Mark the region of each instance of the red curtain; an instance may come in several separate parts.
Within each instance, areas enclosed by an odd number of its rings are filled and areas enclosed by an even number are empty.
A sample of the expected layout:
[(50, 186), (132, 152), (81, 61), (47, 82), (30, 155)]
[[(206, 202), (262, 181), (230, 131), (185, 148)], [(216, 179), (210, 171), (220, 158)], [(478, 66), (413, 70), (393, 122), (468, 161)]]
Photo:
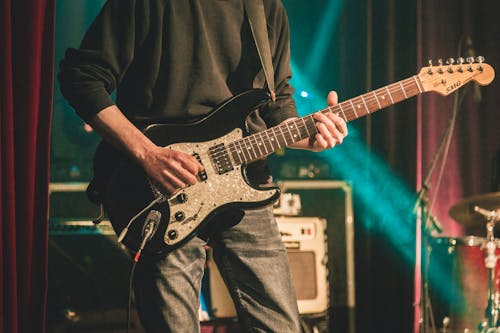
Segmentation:
[(55, 0), (5, 0), (0, 2), (0, 65), (0, 150), (1, 160), (0, 165), (1, 183), (0, 202), (0, 296), (2, 300), (0, 304), (0, 331), (5, 333), (20, 332), (45, 332), (45, 303), (47, 288), (47, 239), (49, 160), (49, 134), (51, 118), (53, 87), (53, 60)]

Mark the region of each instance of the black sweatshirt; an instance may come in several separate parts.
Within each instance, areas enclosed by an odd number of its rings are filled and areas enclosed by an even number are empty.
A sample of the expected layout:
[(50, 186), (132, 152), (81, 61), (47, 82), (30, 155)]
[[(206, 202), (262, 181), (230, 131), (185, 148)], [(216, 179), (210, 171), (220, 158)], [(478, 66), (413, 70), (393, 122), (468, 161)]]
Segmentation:
[[(209, 113), (213, 108), (237, 93), (256, 87), (263, 88), (265, 81), (261, 66), (241, 0), (110, 0), (106, 4), (86, 34), (79, 49), (68, 49), (60, 67), (59, 78), (62, 92), (79, 116), (87, 121), (104, 108), (114, 104), (109, 94), (117, 89), (116, 104), (132, 122), (149, 122), (193, 119)], [(273, 126), (288, 118), (296, 116), (296, 109), (292, 97), (293, 89), (288, 82), (291, 76), (288, 21), (285, 10), (280, 0), (264, 0), (267, 25), (275, 73), (276, 94), (286, 96), (259, 111), (267, 126)]]

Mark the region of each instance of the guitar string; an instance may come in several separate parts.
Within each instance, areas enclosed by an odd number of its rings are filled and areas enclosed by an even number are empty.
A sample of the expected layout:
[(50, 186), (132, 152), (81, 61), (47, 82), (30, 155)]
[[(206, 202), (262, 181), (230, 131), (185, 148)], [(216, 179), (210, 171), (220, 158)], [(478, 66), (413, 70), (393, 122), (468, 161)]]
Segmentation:
[[(384, 100), (386, 95), (390, 94), (393, 95), (397, 92), (402, 93), (403, 89), (406, 94), (410, 93), (410, 96), (405, 95), (405, 99), (414, 96), (413, 92), (419, 93), (420, 90), (414, 75), (412, 77), (372, 91), (343, 102), (341, 104), (351, 101), (358, 105), (365, 104), (365, 111), (358, 106), (359, 110), (365, 112), (363, 115), (367, 115), (370, 113), (368, 105), (372, 105), (375, 102), (377, 106), (380, 106), (380, 100)], [(262, 132), (273, 132), (274, 136), (278, 136), (275, 132), (278, 127), (284, 140), (285, 146), (290, 139), (293, 144), (293, 137), (284, 133), (289, 131), (283, 131), (284, 128), (294, 127), (283, 124), (272, 128), (235, 141), (228, 145), (229, 151), (225, 147), (215, 150), (208, 154), (213, 158), (219, 158), (218, 154), (226, 154), (226, 152), (241, 155), (246, 150), (242, 148), (242, 143), (247, 149), (250, 160), (253, 160), (251, 150), (257, 159), (259, 155), (263, 156), (262, 151), (258, 155), (251, 141), (258, 143), (256, 134), (262, 137)], [(349, 107), (344, 110), (338, 104), (318, 111), (316, 112), (331, 112), (341, 116), (343, 113), (347, 118), (356, 117), (352, 119), (359, 118), (352, 106)], [(304, 124), (296, 124), (306, 117), (303, 117), (296, 120), (289, 122), (294, 124), (297, 129), (299, 135), (305, 128), (308, 132), (308, 126)], [(271, 153), (267, 151), (267, 146), (275, 147), (271, 141), (262, 138), (260, 141), (264, 144), (256, 147), (266, 147), (266, 154)], [(379, 110), (394, 104), (391, 97), (391, 104), (377, 109)], [(240, 149), (235, 146), (239, 143)], [(276, 141), (281, 146), (278, 138)], [(245, 161), (249, 160), (243, 156)], [(344, 118), (345, 121), (349, 120)], [(301, 139), (306, 137), (301, 137)]]
[[(358, 106), (358, 110), (363, 112), (362, 116), (368, 115), (372, 112), (385, 108), (423, 92), (422, 82), (418, 76), (414, 76), (372, 91), (330, 107), (316, 112), (331, 112), (343, 118), (347, 121), (359, 118), (354, 106), (354, 102)], [(216, 154), (230, 154), (245, 162), (254, 159), (251, 155), (255, 155), (255, 159), (259, 157), (273, 152), (273, 151), (289, 144), (287, 138), (293, 143), (298, 134), (300, 139), (309, 137), (301, 135), (304, 129), (309, 132), (307, 124), (299, 124), (300, 121), (304, 122), (304, 117), (297, 120), (290, 122), (293, 126), (287, 126), (284, 132), (285, 126), (281, 125), (265, 131), (268, 137), (271, 132), (276, 139), (276, 141), (263, 138), (260, 133), (261, 140), (258, 140), (256, 135), (252, 135), (233, 142), (228, 145), (229, 151), (224, 148), (216, 152)], [(405, 97), (395, 102), (393, 98), (396, 92), (403, 93)], [(279, 129), (284, 141), (282, 144), (279, 140), (275, 128)], [(385, 100), (386, 95), (390, 97), (391, 103), (382, 105), (381, 102)], [(250, 159), (247, 159), (243, 146), (245, 147)], [(262, 153), (261, 147), (265, 148), (265, 154)], [(211, 154), (212, 158), (217, 158), (217, 155)], [(261, 152), (258, 155), (255, 147)], [(352, 106), (345, 105), (348, 101)], [(272, 146), (269, 152), (267, 146)], [(365, 110), (361, 107), (362, 103), (365, 107)], [(346, 106), (345, 111), (341, 106)], [(293, 128), (295, 125), (297, 132)], [(274, 143), (278, 143), (276, 148)], [(256, 147), (253, 142), (258, 144)], [(287, 134), (288, 130), (290, 135)]]
[[(353, 106), (354, 102), (358, 107), (358, 110), (363, 112), (362, 116), (368, 115), (374, 111), (377, 111), (424, 92), (422, 82), (419, 75), (415, 75), (405, 79), (377, 89), (327, 108), (317, 111), (318, 112), (332, 112), (348, 121), (360, 118)], [(256, 158), (264, 155), (259, 147), (264, 147), (267, 154), (271, 153), (282, 146), (276, 132), (276, 128), (280, 129), (281, 136), (283, 136), (284, 146), (289, 144), (287, 138), (293, 141), (294, 135), (289, 136), (285, 134), (288, 131), (283, 131), (284, 124), (258, 133), (266, 132), (269, 139), (271, 131), (277, 140), (266, 140), (260, 133), (261, 140), (257, 140), (256, 134), (237, 140), (228, 145), (229, 150), (224, 149), (216, 153), (229, 154), (236, 155), (240, 161), (245, 162), (253, 160), (252, 155), (252, 151)], [(304, 129), (309, 132), (308, 128), (306, 124), (298, 124), (298, 121), (304, 120), (305, 116), (297, 120), (291, 121), (297, 130), (300, 138), (305, 138), (300, 135)], [(396, 92), (402, 93), (405, 97), (395, 102), (393, 98)], [(384, 101), (387, 94), (392, 102), (383, 106), (380, 100)], [(259, 144), (257, 147), (261, 154), (257, 154), (253, 145), (252, 141)], [(250, 160), (245, 157), (245, 150), (242, 146), (246, 147)], [(267, 146), (271, 146), (271, 151), (267, 152)], [(371, 108), (375, 101), (377, 107)], [(287, 129), (289, 132), (291, 127), (287, 125)], [(352, 106), (345, 105), (349, 102)], [(341, 106), (346, 106), (345, 111)], [(276, 148), (273, 143), (278, 143)], [(216, 154), (213, 158), (219, 158)], [(361, 105), (365, 106), (364, 111)], [(239, 149), (235, 146), (239, 144)]]
[[(370, 112), (367, 104), (372, 105), (375, 100), (377, 106), (380, 106), (380, 101), (388, 95), (387, 90), (392, 95), (397, 92), (402, 92), (405, 96), (403, 100), (418, 94), (420, 90), (415, 76), (409, 78), (375, 90), (341, 103), (342, 104), (355, 101), (358, 106), (359, 111), (366, 112), (362, 115), (368, 115)], [(237, 155), (240, 161), (245, 162), (257, 159), (265, 154), (257, 154), (255, 147), (253, 145), (252, 141), (258, 142), (256, 135), (255, 134), (236, 141), (228, 145), (229, 151), (223, 147), (216, 153), (225, 154), (231, 153), (233, 156)], [(286, 134), (292, 126), (287, 126), (290, 124), (283, 124), (265, 131), (268, 135), (271, 131), (275, 137), (278, 144), (278, 149), (281, 148), (281, 143), (277, 136), (276, 129), (279, 129), (283, 138), (285, 147), (290, 139), (293, 144), (293, 135)], [(331, 112), (341, 116), (340, 114), (349, 115), (347, 118), (353, 117), (353, 119), (359, 118), (352, 106), (343, 110), (340, 105), (335, 105), (316, 112)], [(296, 123), (306, 117), (291, 121), (300, 133), (305, 129), (309, 132), (307, 125)], [(272, 142), (262, 138), (264, 148), (268, 143), (272, 148), (277, 149)], [(365, 104), (366, 111), (360, 108), (361, 103)], [(217, 158), (220, 157), (211, 153), (211, 158)], [(391, 97), (391, 104), (390, 104), (381, 108), (384, 108), (394, 104), (392, 103), (393, 99)], [(273, 152), (273, 149), (268, 153), (266, 147), (266, 154)], [(247, 151), (249, 158), (246, 157), (245, 151)], [(287, 127), (287, 131), (284, 131), (285, 126)], [(246, 149), (242, 148), (242, 143)], [(239, 144), (239, 150), (236, 144)], [(407, 96), (409, 92), (411, 96)], [(254, 159), (252, 155), (256, 156)], [(301, 137), (301, 139), (306, 137)]]

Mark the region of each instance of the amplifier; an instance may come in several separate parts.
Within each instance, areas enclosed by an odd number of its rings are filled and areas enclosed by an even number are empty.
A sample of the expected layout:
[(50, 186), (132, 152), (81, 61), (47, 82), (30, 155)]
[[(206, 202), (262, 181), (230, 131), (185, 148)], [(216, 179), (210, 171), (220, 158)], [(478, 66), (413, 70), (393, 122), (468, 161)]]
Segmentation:
[(327, 220), (328, 255), (329, 259), (327, 264), (328, 272), (330, 303), (329, 315), (330, 325), (330, 332), (355, 332), (356, 302), (355, 290), (354, 231), (354, 218), (352, 196), (352, 187), (349, 182), (336, 180), (290, 180), (277, 183), (285, 195), (300, 197), (300, 216), (317, 216)]
[[(322, 313), (328, 311), (329, 301), (328, 272), (327, 268), (326, 220), (315, 217), (276, 217), (278, 226), (288, 253), (300, 314), (307, 314)], [(209, 253), (208, 261), (211, 308), (214, 317), (219, 318), (236, 317), (236, 311), (228, 291), (216, 266)]]

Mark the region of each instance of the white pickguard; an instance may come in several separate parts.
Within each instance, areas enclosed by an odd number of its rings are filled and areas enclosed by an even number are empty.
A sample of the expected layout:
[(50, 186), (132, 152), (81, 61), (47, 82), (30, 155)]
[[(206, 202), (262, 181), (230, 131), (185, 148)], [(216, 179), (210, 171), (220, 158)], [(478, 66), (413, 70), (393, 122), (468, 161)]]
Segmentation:
[[(224, 143), (226, 147), (230, 143), (242, 137), (242, 133), (241, 129), (236, 129), (224, 136), (211, 141), (203, 142), (173, 144), (167, 147), (177, 150), (182, 151), (189, 154), (198, 153), (204, 166), (208, 179), (191, 186), (187, 187), (178, 192), (167, 201), (170, 211), (170, 220), (163, 238), (166, 244), (171, 246), (183, 240), (193, 232), (204, 220), (208, 215), (216, 209), (228, 203), (247, 202), (258, 202), (268, 200), (276, 194), (276, 189), (264, 190), (257, 190), (248, 185), (242, 175), (241, 167), (232, 161), (235, 166), (233, 170), (223, 174), (219, 175), (212, 164), (208, 154), (209, 148), (221, 143)], [(184, 203), (180, 203), (177, 198), (180, 193), (185, 194), (187, 199)], [(175, 217), (181, 211), (183, 218), (180, 222)], [(173, 234), (177, 235), (174, 237), (168, 237)]]

